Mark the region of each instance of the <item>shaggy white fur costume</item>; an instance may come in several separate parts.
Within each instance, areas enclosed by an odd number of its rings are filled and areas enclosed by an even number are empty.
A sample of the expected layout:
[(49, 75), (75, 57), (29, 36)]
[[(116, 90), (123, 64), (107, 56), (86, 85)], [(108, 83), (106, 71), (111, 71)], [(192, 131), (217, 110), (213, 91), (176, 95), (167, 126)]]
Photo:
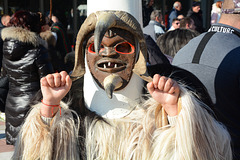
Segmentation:
[[(87, 116), (84, 121), (86, 131), (85, 142), (79, 143), (85, 143), (86, 155), (85, 159), (91, 160), (95, 159), (104, 160), (190, 160), (230, 160), (232, 157), (230, 142), (230, 137), (226, 129), (219, 123), (204, 109), (206, 106), (200, 102), (188, 91), (182, 86), (181, 91), (180, 99), (182, 107), (181, 111), (174, 125), (169, 125), (163, 128), (158, 126), (162, 114), (156, 114), (158, 109), (159, 104), (151, 98), (145, 102), (142, 106), (135, 109), (131, 114), (124, 118), (111, 120), (105, 119), (107, 121), (97, 120), (91, 120)], [(79, 159), (80, 152), (77, 147), (78, 131), (78, 126), (74, 121), (71, 112), (65, 104), (61, 103), (62, 111), (62, 117), (58, 112), (49, 125), (44, 124), (40, 116), (39, 108), (39, 104), (33, 106), (32, 110), (26, 120), (19, 135), (18, 143), (16, 145), (13, 159), (72, 159), (70, 160)]]

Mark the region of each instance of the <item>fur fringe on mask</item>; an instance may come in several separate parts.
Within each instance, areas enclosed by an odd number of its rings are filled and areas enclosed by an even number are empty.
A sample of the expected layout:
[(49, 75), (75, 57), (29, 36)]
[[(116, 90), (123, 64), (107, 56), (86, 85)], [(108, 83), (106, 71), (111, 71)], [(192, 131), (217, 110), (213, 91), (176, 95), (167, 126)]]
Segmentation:
[(79, 130), (78, 126), (79, 122), (75, 122), (73, 118), (72, 111), (69, 110), (67, 105), (61, 102), (60, 107), (61, 105), (61, 117), (58, 111), (52, 120), (50, 126), (43, 123), (40, 114), (40, 107), (41, 103), (38, 104), (32, 107), (31, 111), (27, 117), (25, 121), (19, 134), (19, 136), (15, 146), (15, 150), (12, 159), (37, 160), (35, 159), (46, 160), (65, 160), (69, 159), (74, 160), (79, 160), (79, 151), (77, 142), (78, 130)]
[[(197, 100), (191, 93), (183, 87), (181, 87), (181, 93), (180, 97), (182, 108), (180, 113), (177, 118), (175, 125), (162, 127), (158, 127), (157, 120), (161, 119), (161, 114), (155, 115), (157, 108), (160, 105), (150, 97), (142, 106), (138, 106), (131, 114), (124, 118), (112, 120), (105, 119), (105, 121), (97, 119), (92, 120), (92, 117), (87, 116), (84, 121), (86, 133), (85, 142), (81, 142), (85, 145), (86, 153), (86, 159), (91, 160), (99, 159), (100, 160), (177, 160), (228, 160), (232, 159), (232, 155), (230, 143), (230, 136), (226, 129), (210, 115), (206, 109), (207, 106)], [(57, 113), (50, 127), (42, 123), (39, 111), (39, 104), (33, 108), (26, 121), (21, 131), (14, 155), (14, 159), (77, 159), (78, 153), (76, 145), (77, 129), (70, 111), (64, 107), (62, 109), (62, 118)]]

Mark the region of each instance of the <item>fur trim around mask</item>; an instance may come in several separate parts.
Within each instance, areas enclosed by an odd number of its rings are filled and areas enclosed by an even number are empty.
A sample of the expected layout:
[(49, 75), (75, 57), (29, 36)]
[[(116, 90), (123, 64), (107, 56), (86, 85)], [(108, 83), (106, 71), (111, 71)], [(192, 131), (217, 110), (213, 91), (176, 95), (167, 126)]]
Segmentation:
[[(176, 124), (173, 126), (166, 126), (162, 128), (158, 128), (156, 124), (156, 117), (155, 115), (158, 104), (156, 101), (151, 98), (142, 106), (144, 108), (136, 108), (128, 117), (114, 120), (108, 120), (106, 124), (104, 121), (86, 121), (86, 131), (87, 129), (86, 139), (87, 159), (100, 159), (109, 160), (113, 159), (118, 160), (126, 159), (137, 160), (143, 160), (147, 159), (156, 160), (202, 160), (213, 159), (217, 160), (232, 159), (232, 155), (230, 141), (230, 136), (226, 129), (218, 122), (204, 109), (205, 105), (201, 103), (188, 91), (184, 88), (181, 88), (181, 92), (182, 110), (178, 116)], [(161, 114), (159, 114), (160, 118), (161, 120)]]
[(32, 44), (35, 47), (42, 45), (46, 48), (48, 48), (46, 41), (45, 41), (42, 39), (35, 33), (28, 30), (24, 29), (20, 27), (6, 27), (2, 30), (1, 34), (3, 41), (6, 39), (13, 39), (17, 40), (21, 42)]
[[(144, 103), (142, 107), (137, 107), (130, 115), (124, 118), (109, 120), (105, 119), (105, 121), (97, 119), (93, 119), (88, 115), (84, 122), (85, 126), (82, 130), (86, 130), (86, 139), (83, 143), (86, 148), (86, 159), (89, 160), (97, 159), (102, 160), (123, 160), (127, 159), (136, 160), (143, 160), (147, 159), (156, 160), (191, 160), (196, 159), (200, 160), (215, 159), (217, 160), (232, 159), (232, 155), (230, 141), (230, 136), (226, 129), (210, 115), (204, 107), (207, 107), (196, 99), (187, 89), (181, 86), (181, 97), (182, 109), (177, 118), (177, 123), (173, 126), (166, 126), (162, 128), (157, 127), (156, 119), (161, 119), (161, 115), (155, 116), (158, 103), (151, 98)], [(15, 148), (14, 159), (77, 159), (76, 154), (78, 153), (76, 145), (77, 131), (70, 111), (65, 107), (62, 108), (62, 117), (57, 113), (50, 128), (41, 122), (39, 109), (40, 105), (36, 105), (32, 110), (22, 128), (17, 144)]]

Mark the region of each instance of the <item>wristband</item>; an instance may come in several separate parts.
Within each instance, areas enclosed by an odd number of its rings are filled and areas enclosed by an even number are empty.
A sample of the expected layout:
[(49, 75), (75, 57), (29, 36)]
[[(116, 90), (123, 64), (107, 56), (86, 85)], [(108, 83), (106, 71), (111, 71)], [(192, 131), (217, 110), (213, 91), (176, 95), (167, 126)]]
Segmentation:
[(51, 109), (52, 113), (52, 117), (53, 115), (53, 108), (55, 107), (59, 107), (59, 108), (60, 112), (59, 110), (60, 114), (60, 118), (61, 116), (61, 109), (60, 104), (56, 105), (52, 105), (46, 104), (42, 101), (44, 100), (41, 100), (42, 104), (46, 106), (52, 107), (52, 111)]

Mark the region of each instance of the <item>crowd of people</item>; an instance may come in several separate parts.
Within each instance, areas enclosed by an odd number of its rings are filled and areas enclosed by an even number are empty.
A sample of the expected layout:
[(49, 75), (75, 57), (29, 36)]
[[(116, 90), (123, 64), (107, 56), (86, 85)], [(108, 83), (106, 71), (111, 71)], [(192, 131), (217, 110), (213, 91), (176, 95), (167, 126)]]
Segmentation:
[[(194, 0), (187, 14), (183, 15), (181, 11), (183, 6), (180, 1), (175, 1), (166, 23), (161, 10), (154, 10), (154, 0), (147, 0), (142, 9), (143, 19), (143, 27), (130, 13), (123, 11), (98, 11), (89, 15), (82, 25), (76, 38), (75, 55), (73, 55), (67, 34), (66, 29), (57, 13), (52, 15), (24, 10), (17, 11), (12, 15), (3, 15), (1, 19), (0, 41), (1, 79), (7, 78), (7, 83), (4, 87), (0, 86), (1, 111), (5, 113), (6, 121), (6, 143), (16, 147), (12, 159), (181, 159), (198, 159), (235, 160), (240, 159), (240, 131), (238, 109), (240, 105), (239, 98), (239, 74), (238, 67), (240, 28), (240, 2), (232, 0), (219, 1), (213, 4), (213, 9), (211, 15), (211, 26), (207, 31), (203, 26), (201, 3)], [(66, 60), (70, 61), (71, 67), (67, 65)]]
[(1, 19), (2, 20), (1, 35), (1, 53), (1, 79), (5, 80), (6, 83), (2, 83), (1, 90), (1, 103), (2, 101), (1, 111), (5, 112), (6, 128), (6, 143), (13, 145), (15, 142), (22, 123), (24, 120), (30, 108), (30, 101), (39, 90), (40, 88), (40, 79), (48, 74), (66, 70), (64, 59), (64, 57), (72, 50), (67, 38), (66, 31), (55, 15), (50, 19), (48, 16), (38, 12), (37, 13), (24, 10), (20, 10), (11, 15), (3, 15)]

